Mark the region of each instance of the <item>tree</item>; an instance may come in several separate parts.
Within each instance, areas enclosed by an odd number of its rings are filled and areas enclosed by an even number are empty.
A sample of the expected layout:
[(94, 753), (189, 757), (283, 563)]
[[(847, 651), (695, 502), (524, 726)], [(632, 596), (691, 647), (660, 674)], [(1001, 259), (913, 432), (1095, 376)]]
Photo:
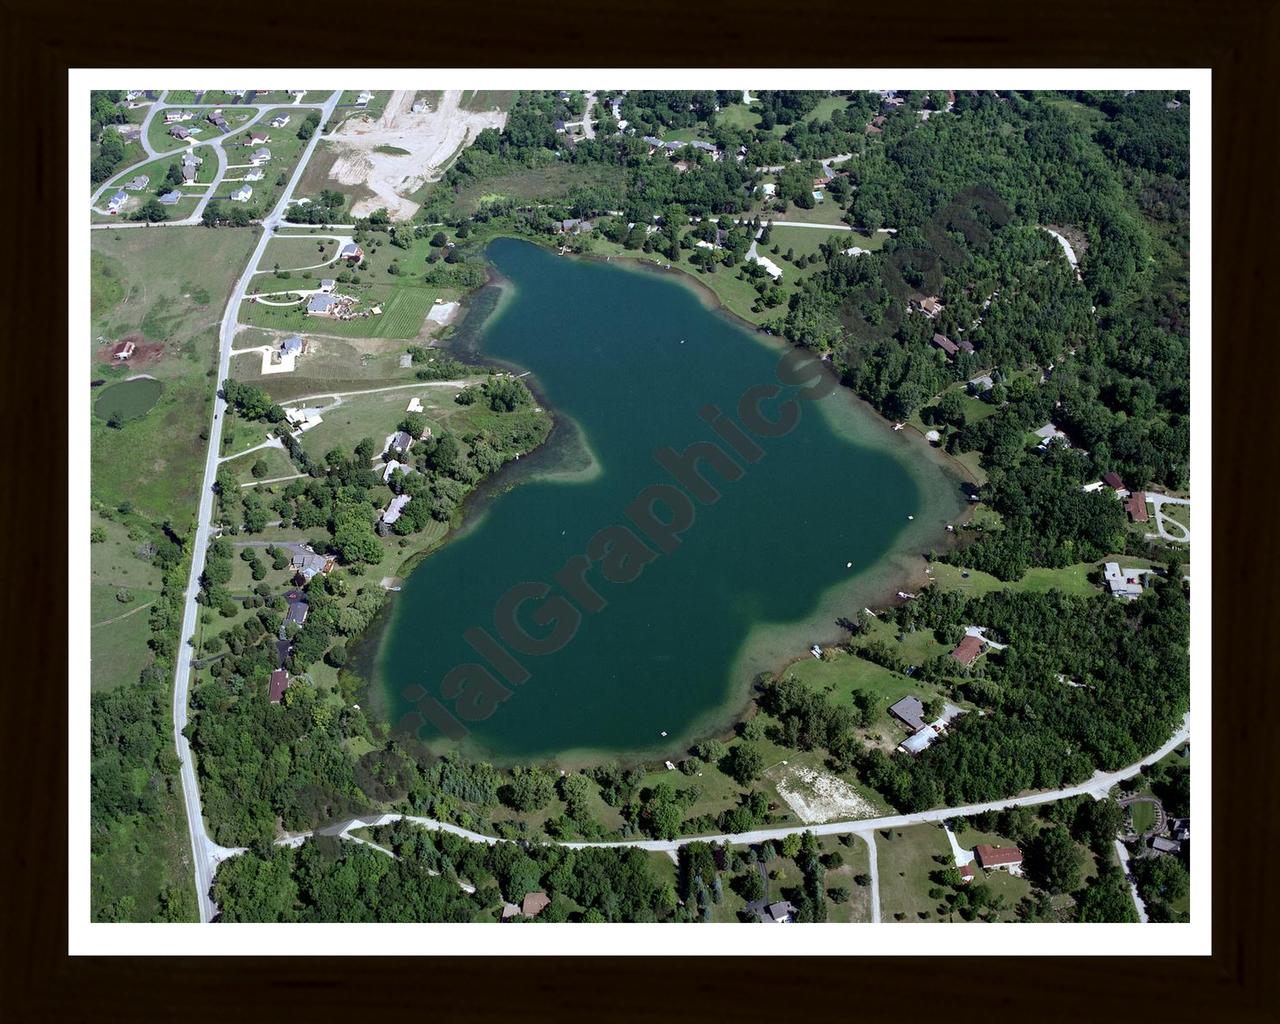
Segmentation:
[(1061, 825), (1043, 830), (1032, 842), (1028, 855), (1028, 872), (1036, 884), (1052, 893), (1061, 893), (1073, 891), (1079, 885), (1081, 866), (1081, 854), (1067, 829)]
[(745, 786), (758, 779), (764, 767), (764, 758), (755, 747), (742, 743), (731, 748), (721, 764), (721, 769), (738, 783)]
[(253, 477), (260, 479), (266, 476), (269, 471), (268, 464), (262, 459), (258, 459), (253, 464), (251, 468), (251, 473)]

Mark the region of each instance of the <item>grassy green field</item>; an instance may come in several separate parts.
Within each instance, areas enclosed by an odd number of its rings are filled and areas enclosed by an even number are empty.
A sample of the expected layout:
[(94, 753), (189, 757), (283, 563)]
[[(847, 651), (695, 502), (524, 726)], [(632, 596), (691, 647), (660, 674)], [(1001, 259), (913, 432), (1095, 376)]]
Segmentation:
[(953, 863), (950, 846), (943, 829), (934, 823), (890, 830), (887, 838), (882, 830), (875, 833), (877, 851), (882, 922), (901, 922), (936, 921), (936, 901), (928, 897), (928, 890), (934, 886), (929, 874)]
[[(272, 271), (277, 266), (283, 270), (313, 267), (317, 264), (327, 263), (336, 253), (338, 242), (331, 238), (309, 238), (304, 237), (272, 237), (267, 245), (259, 269), (265, 271)], [(261, 287), (266, 291), (271, 282), (264, 278)], [(292, 283), (300, 286), (300, 282), (285, 282), (279, 287), (287, 287)]]
[(95, 415), (104, 420), (114, 418), (125, 421), (138, 419), (144, 416), (153, 408), (163, 392), (163, 385), (158, 381), (144, 377), (109, 385), (99, 390), (94, 406)]
[[(108, 381), (137, 373), (148, 373), (164, 383), (164, 392), (151, 412), (114, 430), (96, 415), (91, 422), (91, 474), (93, 493), (111, 505), (127, 500), (154, 519), (172, 518), (180, 530), (194, 514), (205, 447), (200, 435), (208, 426), (215, 385), (217, 319), (234, 282), (256, 241), (256, 231), (135, 231), (94, 231), (91, 243), (91, 375)], [(152, 354), (136, 356), (129, 367), (111, 366), (105, 346), (137, 333)], [(97, 389), (90, 390), (90, 401), (97, 397)]]
[(739, 103), (723, 107), (716, 115), (717, 124), (752, 130), (758, 127), (761, 119), (759, 113), (744, 104)]
[[(510, 108), (517, 94), (515, 90), (480, 90), (478, 91), (464, 91), (459, 101), (460, 108), (465, 110), (479, 112), (493, 110), (506, 110)], [(418, 94), (430, 96), (434, 94)]]
[[(933, 563), (933, 579), (941, 589), (959, 591), (969, 596), (978, 596), (998, 590), (1007, 590), (1041, 593), (1056, 590), (1079, 596), (1092, 596), (1101, 592), (1101, 588), (1088, 581), (1088, 575), (1098, 569), (1100, 563), (1081, 563), (1058, 569), (1032, 568), (1019, 580), (1006, 583), (986, 573), (941, 563)], [(1126, 565), (1135, 560), (1125, 557)]]
[[(235, 474), (240, 483), (252, 483), (257, 479), (270, 479), (297, 474), (299, 471), (282, 449), (268, 448), (238, 458), (226, 464)], [(267, 466), (267, 471), (260, 478), (253, 476), (252, 469), (259, 460)]]
[[(92, 528), (105, 534), (105, 539), (90, 545), (90, 567), (91, 689), (107, 689), (136, 681), (140, 672), (152, 659), (147, 643), (150, 635), (148, 608), (159, 595), (161, 580), (160, 572), (138, 552), (146, 537), (114, 518), (109, 519), (96, 512), (91, 517)], [(120, 596), (132, 597), (124, 602)]]
[(355, 288), (339, 286), (338, 291), (343, 294), (354, 294), (363, 299), (357, 311), (380, 305), (382, 311), (380, 315), (342, 320), (326, 317), (308, 316), (302, 303), (287, 307), (251, 303), (242, 307), (241, 322), (273, 330), (323, 334), (343, 338), (379, 338), (412, 339), (421, 333), (427, 314), (442, 290), (427, 286), (395, 286), (380, 284)]
[[(147, 175), (150, 180), (147, 188), (139, 192), (129, 194), (145, 200), (164, 182), (170, 166), (181, 165), (181, 153), (174, 153), (151, 162), (143, 166), (115, 176), (110, 182), (102, 197), (101, 205), (104, 205), (117, 188), (138, 175)], [(218, 163), (208, 146), (195, 147), (195, 155), (208, 158), (198, 168), (196, 182), (201, 183), (212, 182)], [(177, 185), (180, 191), (189, 186)]]
[(317, 459), (323, 459), (324, 453), (336, 447), (349, 452), (365, 437), (372, 437), (379, 446), (406, 414), (410, 400), (415, 397), (420, 399), (428, 423), (435, 432), (445, 426), (457, 427), (461, 424), (474, 421), (473, 407), (460, 406), (453, 399), (459, 388), (422, 385), (398, 390), (346, 397), (328, 412), (322, 404), (322, 423), (304, 433), (300, 438), (304, 449)]
[[(454, 214), (469, 215), (486, 202), (502, 197), (524, 202), (548, 201), (561, 196), (575, 186), (590, 187), (603, 186), (622, 189), (626, 172), (619, 168), (590, 165), (583, 167), (556, 163), (549, 166), (529, 169), (486, 179), (463, 188), (457, 195), (452, 207)], [(413, 195), (415, 200), (429, 193), (434, 186), (426, 186), (422, 193)]]

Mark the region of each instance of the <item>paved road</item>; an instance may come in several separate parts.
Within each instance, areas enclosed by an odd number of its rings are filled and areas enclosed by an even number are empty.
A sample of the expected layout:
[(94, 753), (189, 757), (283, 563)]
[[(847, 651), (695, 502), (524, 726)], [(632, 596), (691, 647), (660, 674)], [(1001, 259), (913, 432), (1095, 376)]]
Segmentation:
[(1150, 923), (1144, 903), (1139, 894), (1136, 883), (1131, 875), (1129, 863), (1129, 857), (1127, 849), (1120, 840), (1116, 838), (1114, 845), (1121, 867), (1129, 883), (1133, 902), (1140, 923)]
[[(209, 895), (214, 872), (220, 861), (241, 851), (222, 847), (212, 841), (206, 830), (192, 756), (184, 731), (188, 718), (188, 695), (191, 673), (191, 651), (197, 618), (199, 582), (211, 529), (214, 492), (226, 403), (219, 390), (215, 400), (196, 529), (192, 542), (193, 554), (185, 601), (175, 677), (173, 709), (174, 740), (180, 762), (184, 801), (191, 847), (201, 922), (210, 922), (218, 912)], [(239, 307), (244, 298), (247, 287), (278, 222), (321, 136), (318, 130), (308, 142), (276, 207), (263, 221), (261, 237), (229, 299), (221, 323), (217, 383), (227, 378)], [(340, 95), (336, 91), (322, 107), (324, 120), (330, 116)]]
[[(1182, 725), (1162, 747), (1140, 761), (1114, 772), (1099, 772), (1080, 785), (968, 806), (935, 809), (906, 815), (756, 830), (744, 833), (689, 837), (667, 840), (623, 840), (608, 842), (563, 842), (558, 844), (570, 849), (631, 847), (651, 851), (669, 853), (694, 840), (743, 845), (753, 845), (798, 833), (812, 832), (816, 835), (855, 834), (868, 841), (873, 889), (872, 909), (874, 921), (879, 919), (878, 867), (873, 832), (881, 830), (896, 829), (958, 817), (965, 817), (1015, 806), (1033, 806), (1083, 795), (1101, 799), (1118, 783), (1139, 773), (1143, 766), (1156, 762), (1186, 741), (1190, 735), (1188, 715)], [(346, 828), (371, 827), (405, 819), (432, 831), (444, 831), (468, 840), (492, 845), (503, 840), (429, 818), (387, 812), (354, 819)], [(315, 832), (305, 832), (278, 841), (278, 845), (298, 845)]]

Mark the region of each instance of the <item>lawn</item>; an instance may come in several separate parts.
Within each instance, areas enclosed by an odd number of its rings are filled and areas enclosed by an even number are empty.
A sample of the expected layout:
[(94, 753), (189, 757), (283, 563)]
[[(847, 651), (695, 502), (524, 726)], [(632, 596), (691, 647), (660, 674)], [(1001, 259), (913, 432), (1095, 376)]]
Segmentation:
[(903, 697), (913, 694), (924, 700), (940, 695), (937, 687), (892, 671), (857, 656), (840, 653), (828, 662), (808, 657), (795, 663), (784, 672), (817, 691), (825, 693), (830, 701), (837, 706), (849, 706), (854, 690), (867, 690), (876, 696), (877, 716), (869, 728), (872, 732), (902, 731), (888, 715), (887, 708)]
[(877, 852), (882, 922), (935, 920), (937, 902), (928, 896), (928, 890), (936, 885), (930, 879), (930, 874), (953, 864), (953, 857), (944, 830), (937, 824), (925, 824), (902, 829), (884, 830), (875, 832)]
[[(763, 251), (771, 255), (786, 273), (787, 264), (784, 258), (788, 250), (793, 250), (797, 256), (806, 256), (819, 253), (819, 246), (832, 241), (843, 249), (860, 243), (849, 240), (849, 231), (834, 231), (829, 233), (814, 229), (781, 226), (771, 228), (768, 246), (762, 246)], [(773, 249), (776, 245), (781, 255), (773, 257)]]
[[(266, 390), (275, 400), (286, 403), (299, 396), (336, 391), (351, 391), (414, 382), (417, 367), (400, 368), (400, 357), (406, 350), (406, 344), (376, 339), (346, 339), (308, 335), (308, 350), (297, 362), (295, 372), (261, 376), (261, 354), (250, 353), (237, 357), (232, 364), (233, 375), (237, 380), (254, 383)], [(241, 332), (237, 337), (237, 348), (242, 349), (256, 343), (275, 342), (277, 337), (255, 329)]]
[(744, 104), (739, 103), (723, 107), (716, 115), (717, 124), (751, 130), (758, 128), (761, 119), (759, 113)]
[[(943, 563), (933, 563), (933, 578), (941, 589), (961, 591), (968, 596), (977, 596), (1003, 589), (1033, 593), (1043, 593), (1055, 590), (1078, 596), (1088, 597), (1101, 593), (1101, 588), (1088, 581), (1088, 575), (1099, 568), (1099, 563), (1079, 563), (1059, 569), (1038, 567), (1030, 569), (1019, 581), (1005, 582), (978, 570), (961, 568)], [(1123, 560), (1128, 564), (1136, 560), (1125, 556)]]
[[(271, 479), (298, 474), (299, 471), (282, 449), (268, 448), (244, 456), (226, 464), (234, 473), (240, 483), (252, 483), (259, 479)], [(260, 462), (264, 463), (268, 469), (259, 476), (255, 476), (252, 471), (254, 465)]]
[(321, 334), (343, 338), (376, 338), (415, 339), (422, 331), (427, 313), (443, 290), (424, 285), (399, 287), (383, 284), (355, 287), (341, 285), (336, 289), (338, 293), (358, 296), (362, 300), (356, 312), (381, 305), (380, 315), (343, 320), (306, 314), (304, 304), (300, 302), (287, 307), (250, 303), (241, 307), (241, 322), (278, 331)]
[(322, 423), (301, 435), (302, 447), (318, 460), (322, 460), (326, 452), (334, 448), (350, 452), (364, 437), (372, 437), (379, 447), (406, 414), (411, 398), (420, 398), (428, 424), (437, 432), (446, 425), (454, 426), (471, 420), (474, 407), (460, 406), (453, 400), (458, 388), (423, 385), (419, 387), (345, 397), (339, 405), (325, 411), (329, 403), (321, 403)]
[[(108, 382), (133, 374), (146, 372), (164, 384), (161, 398), (147, 414), (114, 429), (96, 415), (91, 421), (90, 468), (93, 494), (112, 506), (126, 500), (153, 519), (172, 519), (180, 533), (194, 514), (206, 444), (201, 436), (208, 427), (215, 383), (218, 318), (257, 238), (255, 230), (95, 231), (91, 241), (92, 340), (90, 344), (90, 373)], [(139, 334), (145, 350), (126, 367), (110, 364), (104, 347), (125, 336)], [(100, 393), (91, 388), (90, 401)]]
[[(140, 192), (128, 193), (143, 200), (156, 193), (165, 180), (170, 166), (181, 166), (181, 153), (172, 153), (145, 165), (118, 175), (110, 181), (100, 200), (100, 205), (105, 206), (106, 202), (115, 191), (125, 183), (139, 175), (147, 175), (150, 180), (148, 186)], [(206, 158), (198, 168), (196, 182), (201, 183), (212, 182), (217, 168), (217, 160), (208, 146), (196, 147), (196, 155)], [(182, 190), (184, 185), (170, 186)]]
[[(163, 112), (157, 112), (149, 128), (149, 139), (154, 150), (161, 153), (172, 152), (187, 148), (191, 144), (196, 144), (218, 138), (224, 134), (223, 130), (208, 122), (207, 117), (213, 110), (201, 107), (194, 110), (195, 117), (180, 124), (192, 132), (192, 140), (178, 140), (169, 134), (170, 125), (164, 123)], [(250, 121), (257, 111), (252, 107), (222, 108), (222, 114), (228, 123), (228, 131), (233, 132)]]
[[(249, 167), (249, 156), (261, 146), (250, 144), (248, 132), (229, 139), (224, 145), (228, 163), (226, 175), (216, 191), (216, 198), (225, 199), (242, 186), (248, 183), (253, 189), (253, 194), (247, 205), (265, 214), (274, 208), (307, 143), (297, 137), (297, 126), (294, 120), (280, 129), (269, 128), (270, 121), (278, 114), (291, 113), (286, 107), (267, 111), (253, 126), (252, 131), (263, 131), (268, 137), (268, 141), (261, 145), (270, 151), (271, 159), (257, 168)], [(264, 174), (261, 180), (250, 182), (239, 179), (256, 170)]]
[(1156, 817), (1155, 807), (1152, 803), (1140, 802), (1130, 805), (1128, 809), (1134, 830), (1141, 834), (1146, 832), (1154, 826)]
[[(327, 264), (336, 253), (338, 244), (333, 238), (286, 237), (272, 237), (268, 243), (259, 267), (262, 271), (270, 271), (278, 267), (283, 270), (312, 268), (319, 264)], [(283, 283), (279, 287), (289, 287), (288, 283)]]

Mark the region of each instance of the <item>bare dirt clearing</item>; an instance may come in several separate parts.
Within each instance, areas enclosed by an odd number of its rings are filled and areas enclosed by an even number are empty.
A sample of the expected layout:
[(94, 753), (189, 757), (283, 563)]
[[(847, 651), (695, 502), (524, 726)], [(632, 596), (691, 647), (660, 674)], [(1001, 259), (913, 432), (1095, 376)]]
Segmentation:
[(772, 776), (779, 794), (804, 824), (875, 816), (876, 808), (844, 781), (834, 776), (803, 766), (787, 766), (771, 769), (768, 774)]
[[(406, 197), (427, 182), (439, 179), (450, 160), (487, 127), (503, 128), (507, 115), (500, 110), (468, 111), (460, 106), (461, 91), (445, 91), (435, 108), (413, 114), (414, 90), (394, 91), (382, 116), (376, 120), (358, 118), (347, 121), (332, 138), (337, 154), (329, 174), (343, 185), (365, 185), (374, 195), (359, 198), (352, 207), (353, 216), (365, 216), (383, 206), (393, 219), (409, 219), (417, 211), (419, 205)], [(404, 154), (385, 151), (389, 148), (404, 150)]]

